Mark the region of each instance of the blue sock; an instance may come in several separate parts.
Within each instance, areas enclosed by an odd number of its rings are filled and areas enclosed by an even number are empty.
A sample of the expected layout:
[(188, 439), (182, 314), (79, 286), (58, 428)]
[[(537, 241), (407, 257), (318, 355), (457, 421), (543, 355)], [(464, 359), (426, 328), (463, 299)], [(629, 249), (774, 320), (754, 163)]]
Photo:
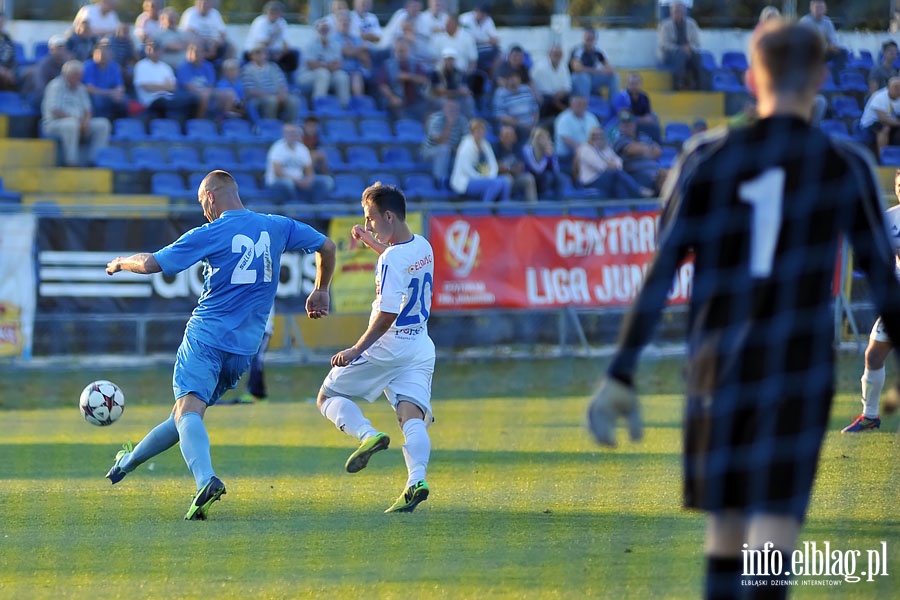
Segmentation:
[(202, 488), (215, 474), (212, 467), (210, 452), (210, 443), (208, 435), (200, 415), (196, 413), (184, 413), (177, 423), (177, 429), (180, 439), (181, 452), (188, 467), (195, 478), (198, 490)]
[(158, 425), (146, 435), (131, 453), (125, 455), (119, 463), (119, 467), (126, 472), (130, 472), (151, 458), (167, 450), (178, 442), (179, 436), (174, 419), (174, 415), (170, 414), (169, 418)]

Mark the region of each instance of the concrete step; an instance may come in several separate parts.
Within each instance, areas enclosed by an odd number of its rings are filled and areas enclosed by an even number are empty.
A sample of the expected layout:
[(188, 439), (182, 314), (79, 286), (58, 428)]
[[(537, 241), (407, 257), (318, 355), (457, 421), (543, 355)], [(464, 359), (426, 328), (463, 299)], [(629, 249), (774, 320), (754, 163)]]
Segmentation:
[(681, 92), (661, 92), (650, 94), (651, 105), (654, 112), (664, 121), (674, 120), (672, 116), (692, 115), (690, 122), (699, 117), (709, 120), (711, 117), (725, 116), (725, 95), (720, 92), (705, 92), (683, 91)]
[(53, 141), (41, 139), (0, 138), (0, 164), (3, 168), (18, 167), (54, 167), (56, 162), (56, 148)]
[(659, 92), (670, 92), (672, 88), (672, 76), (670, 72), (663, 70), (647, 68), (641, 69), (619, 69), (618, 72), (620, 76), (621, 85), (624, 89), (626, 83), (628, 74), (635, 72), (641, 75), (643, 82), (643, 89), (649, 94), (653, 94)]
[(0, 138), (7, 138), (9, 131), (9, 117), (4, 114), (0, 114)]
[(891, 205), (895, 204), (894, 197), (894, 185), (895, 175), (897, 171), (897, 167), (893, 166), (879, 166), (877, 169), (877, 173), (881, 188), (885, 194), (889, 196), (891, 201)]
[(3, 180), (6, 189), (27, 193), (52, 193), (71, 194), (86, 193), (109, 194), (113, 192), (113, 182), (112, 171), (105, 169), (57, 167), (18, 167), (8, 168), (0, 165), (0, 176)]
[(302, 344), (296, 341), (293, 346), (303, 346), (312, 349), (348, 347), (354, 344), (365, 330), (368, 324), (368, 314), (332, 314), (326, 319), (311, 320), (304, 315), (275, 315), (273, 334), (269, 347), (276, 348), (285, 347), (288, 337), (300, 335), (302, 339)]
[[(110, 216), (134, 218), (143, 218), (151, 214), (155, 216), (162, 216), (166, 214), (164, 210), (170, 205), (167, 196), (144, 194), (77, 193), (27, 193), (22, 195), (22, 204), (31, 206), (45, 213), (65, 215), (76, 215), (83, 214), (83, 207), (108, 207), (117, 209), (109, 212)], [(148, 209), (158, 209), (149, 214)]]

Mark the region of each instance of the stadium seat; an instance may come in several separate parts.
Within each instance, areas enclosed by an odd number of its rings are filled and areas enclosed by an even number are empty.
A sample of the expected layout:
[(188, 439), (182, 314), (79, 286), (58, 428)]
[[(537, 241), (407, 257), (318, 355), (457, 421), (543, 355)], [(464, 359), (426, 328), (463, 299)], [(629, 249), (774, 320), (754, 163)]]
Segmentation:
[(207, 170), (219, 169), (229, 171), (235, 170), (239, 168), (239, 164), (231, 148), (223, 146), (209, 146), (204, 149), (202, 153), (203, 162), (206, 166)]
[(34, 61), (38, 62), (47, 55), (49, 54), (49, 46), (48, 41), (39, 41), (35, 42), (34, 49)]
[(185, 138), (192, 141), (198, 141), (210, 143), (215, 143), (219, 137), (218, 127), (214, 121), (207, 119), (188, 119), (185, 125)]
[(720, 69), (712, 73), (712, 89), (715, 91), (729, 93), (738, 93), (747, 92), (747, 88), (743, 85), (735, 72), (731, 70)]
[(821, 92), (829, 93), (833, 93), (839, 91), (839, 88), (830, 70), (826, 70), (825, 79), (820, 89)]
[(661, 154), (658, 160), (661, 169), (666, 169), (671, 168), (678, 153), (678, 149), (672, 146), (661, 146)]
[(868, 93), (868, 85), (865, 76), (857, 70), (853, 69), (845, 69), (840, 72), (838, 78), (838, 84), (841, 91), (850, 92), (855, 92)]
[(691, 136), (691, 127), (686, 123), (676, 122), (672, 122), (665, 125), (664, 143), (671, 144), (675, 144), (680, 145)]
[(895, 166), (900, 167), (900, 146), (885, 146), (881, 151), (881, 164), (885, 166)]
[(327, 158), (329, 168), (333, 171), (345, 171), (349, 169), (349, 167), (345, 161), (339, 149), (335, 146), (323, 145), (319, 149)]
[(400, 182), (399, 177), (395, 174), (381, 171), (377, 173), (372, 173), (369, 177), (368, 184), (372, 185), (378, 182), (385, 185), (389, 185), (400, 186)]
[(613, 115), (612, 106), (608, 100), (600, 96), (591, 95), (589, 99), (588, 106), (588, 111), (594, 114), (600, 120), (601, 124), (610, 119)]
[(259, 191), (260, 187), (256, 178), (253, 174), (247, 172), (235, 171), (232, 175), (239, 188), (241, 193), (254, 193)]
[(840, 137), (849, 137), (849, 132), (846, 124), (844, 121), (837, 119), (823, 119), (820, 123), (820, 127), (822, 130), (830, 135), (834, 135)]
[(165, 195), (172, 197), (185, 197), (191, 192), (185, 185), (184, 179), (178, 173), (172, 172), (162, 172), (151, 175), (151, 194)]
[(110, 138), (115, 141), (130, 141), (143, 140), (147, 139), (147, 134), (142, 120), (134, 118), (121, 118), (114, 121), (113, 128), (113, 133)]
[(417, 163), (415, 162), (409, 149), (403, 146), (395, 145), (397, 146), (387, 146), (382, 151), (382, 158), (383, 168), (388, 168), (394, 170), (405, 170), (417, 168)]
[(243, 119), (228, 119), (222, 122), (221, 129), (221, 137), (227, 140), (240, 143), (258, 141), (251, 129), (251, 123)]
[(353, 115), (341, 106), (339, 99), (333, 95), (326, 95), (313, 98), (312, 111), (319, 117), (349, 117)]
[(350, 169), (367, 171), (381, 167), (376, 150), (368, 146), (351, 146), (346, 149), (346, 161)]
[(282, 138), (284, 122), (277, 119), (266, 118), (258, 120), (256, 127), (256, 134), (260, 141), (268, 143), (272, 143)]
[(423, 124), (417, 120), (402, 118), (396, 121), (395, 126), (395, 133), (397, 141), (407, 143), (413, 143), (420, 144), (425, 138), (425, 133)]
[(23, 98), (17, 91), (2, 91), (0, 94), (0, 113), (12, 116), (35, 115), (39, 113), (27, 102)]
[(383, 144), (392, 142), (395, 139), (388, 122), (384, 119), (362, 119), (359, 124), (359, 128), (360, 138), (367, 142), (375, 144)]
[(198, 172), (190, 173), (188, 177), (188, 189), (196, 191), (207, 174), (206, 170)]
[(98, 149), (95, 159), (95, 163), (97, 167), (106, 168), (116, 171), (132, 171), (136, 169), (131, 162), (125, 149), (119, 146), (107, 146), (102, 148)]
[(700, 50), (701, 63), (703, 68), (711, 72), (719, 69), (714, 56), (709, 50)]
[(156, 118), (149, 121), (149, 135), (150, 139), (164, 141), (178, 141), (184, 138), (181, 129), (181, 125), (177, 120), (168, 118)]
[(875, 63), (873, 55), (869, 50), (858, 50), (859, 56), (857, 57), (851, 57), (847, 65), (853, 68), (863, 69), (867, 71), (874, 67)]
[(358, 142), (360, 137), (356, 127), (356, 122), (351, 119), (332, 119), (324, 122), (322, 137), (323, 141), (331, 144), (345, 143), (344, 144)]
[(742, 73), (746, 71), (749, 65), (746, 55), (741, 51), (725, 51), (722, 55), (722, 68), (729, 69)]
[(15, 59), (16, 66), (20, 68), (34, 64), (34, 61), (27, 58), (25, 53), (25, 49), (23, 44), (19, 42), (13, 42), (14, 46)]
[(189, 172), (202, 170), (207, 167), (200, 158), (198, 150), (192, 146), (173, 146), (168, 149), (167, 161), (172, 168), (181, 171)]
[(238, 161), (242, 166), (244, 170), (256, 170), (265, 171), (267, 163), (267, 149), (259, 146), (246, 146), (238, 149)]
[(842, 119), (848, 118), (851, 119), (856, 119), (860, 117), (862, 113), (857, 99), (853, 96), (839, 95), (835, 95), (831, 97), (832, 111), (835, 117)]
[(330, 195), (331, 199), (338, 200), (351, 200), (358, 199), (361, 193), (366, 188), (365, 180), (359, 175), (355, 173), (341, 173), (333, 175), (335, 185)]
[(158, 147), (146, 145), (147, 146), (136, 146), (131, 149), (131, 162), (137, 170), (162, 171), (175, 170), (167, 162), (162, 152)]
[(348, 110), (360, 118), (385, 118), (387, 114), (386, 111), (379, 109), (376, 104), (373, 97), (365, 95), (352, 96), (349, 103)]
[(407, 174), (403, 179), (403, 188), (407, 196), (418, 199), (446, 199), (455, 195), (447, 190), (441, 189), (435, 186), (433, 178), (429, 174), (417, 173)]

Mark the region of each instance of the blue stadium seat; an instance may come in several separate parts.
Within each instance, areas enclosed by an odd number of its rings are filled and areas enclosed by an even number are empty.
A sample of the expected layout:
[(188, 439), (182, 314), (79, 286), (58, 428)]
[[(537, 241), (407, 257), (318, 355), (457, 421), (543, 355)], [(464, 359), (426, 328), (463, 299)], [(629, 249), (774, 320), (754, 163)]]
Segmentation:
[(686, 123), (672, 122), (665, 125), (664, 141), (668, 144), (681, 144), (691, 136), (691, 127)]
[(136, 146), (131, 149), (131, 162), (137, 170), (162, 171), (175, 170), (167, 162), (161, 150), (155, 146)]
[(242, 166), (244, 170), (265, 170), (267, 163), (267, 149), (259, 146), (246, 146), (238, 149), (238, 161)]
[(362, 119), (359, 124), (360, 138), (367, 142), (377, 144), (383, 144), (392, 142), (395, 138), (391, 130), (390, 125), (385, 119)]
[(722, 68), (730, 69), (742, 73), (748, 69), (748, 61), (746, 55), (741, 51), (724, 51), (722, 57)]
[(134, 118), (121, 118), (114, 121), (111, 139), (117, 141), (130, 141), (143, 140), (147, 139), (147, 134), (142, 120)]
[(417, 168), (417, 164), (413, 158), (409, 149), (403, 146), (397, 145), (395, 146), (387, 146), (382, 151), (382, 158), (383, 168), (388, 168), (394, 170), (404, 170)]
[(208, 170), (219, 169), (229, 171), (236, 170), (239, 166), (234, 153), (230, 147), (222, 146), (210, 146), (203, 149), (202, 156), (203, 162)]
[(403, 189), (407, 196), (416, 199), (446, 199), (455, 195), (447, 190), (441, 189), (435, 185), (431, 175), (422, 173), (414, 173), (406, 175), (403, 179)]
[(387, 115), (386, 111), (379, 109), (376, 104), (373, 97), (365, 95), (359, 96), (352, 96), (349, 103), (348, 110), (360, 118), (385, 118)]
[(239, 189), (241, 193), (254, 193), (259, 191), (260, 187), (255, 176), (252, 173), (237, 171), (232, 173), (232, 175), (238, 185)]
[(837, 119), (823, 119), (819, 125), (822, 130), (830, 135), (834, 135), (840, 137), (849, 137), (849, 132), (846, 124), (844, 121)]
[(825, 79), (820, 89), (821, 92), (832, 93), (839, 91), (839, 87), (836, 82), (830, 70), (826, 70)]
[(369, 176), (369, 185), (379, 182), (385, 185), (389, 185), (400, 186), (400, 182), (399, 178), (396, 174), (382, 171), (381, 172), (373, 173)]
[(346, 161), (350, 169), (367, 171), (375, 169), (381, 166), (375, 149), (369, 146), (351, 146), (346, 149)]
[(344, 171), (349, 169), (349, 167), (345, 161), (340, 151), (337, 147), (327, 145), (323, 145), (318, 149), (326, 156), (329, 168), (333, 171)]
[(149, 121), (149, 135), (150, 139), (164, 141), (181, 141), (184, 137), (181, 130), (181, 125), (177, 120), (168, 118), (156, 118)]
[(900, 146), (885, 146), (881, 151), (881, 164), (885, 166), (895, 166), (900, 167)]
[(874, 67), (875, 63), (873, 55), (869, 50), (859, 50), (859, 57), (850, 57), (848, 65), (849, 67), (863, 69), (867, 71)]
[(185, 197), (192, 192), (186, 187), (182, 176), (174, 172), (162, 172), (151, 175), (151, 194), (165, 195), (172, 197)]
[(266, 118), (259, 120), (256, 126), (256, 136), (262, 141), (268, 143), (272, 143), (277, 140), (282, 138), (283, 132), (284, 122), (277, 119)]
[(38, 62), (47, 55), (49, 54), (49, 46), (48, 41), (39, 41), (35, 42), (34, 49), (34, 61)]
[(868, 92), (868, 84), (865, 77), (862, 73), (854, 69), (845, 69), (840, 72), (838, 76), (838, 84), (841, 91), (852, 92), (860, 92), (864, 93)]
[(711, 71), (715, 71), (719, 69), (714, 56), (711, 51), (705, 50), (700, 50), (701, 63), (704, 69)]
[(588, 107), (588, 111), (597, 116), (601, 123), (609, 120), (613, 115), (611, 103), (606, 99), (600, 96), (595, 96), (593, 95), (589, 97)]
[(666, 169), (671, 168), (678, 153), (678, 149), (672, 146), (661, 146), (661, 154), (658, 160), (661, 169)]
[(746, 92), (747, 88), (743, 85), (735, 72), (731, 70), (720, 69), (712, 73), (712, 89), (715, 91), (729, 93), (737, 93)]
[(251, 123), (243, 119), (228, 119), (222, 122), (221, 129), (221, 137), (227, 140), (241, 143), (248, 142), (258, 141), (251, 128)]
[(425, 138), (425, 133), (423, 124), (417, 120), (403, 118), (396, 120), (395, 127), (395, 134), (397, 141), (407, 143), (421, 143)]
[(185, 138), (192, 141), (198, 141), (211, 143), (215, 143), (219, 137), (218, 127), (214, 121), (207, 119), (188, 119), (185, 125)]
[(16, 66), (20, 68), (28, 66), (34, 64), (34, 61), (28, 58), (25, 53), (25, 49), (23, 44), (19, 42), (13, 42), (16, 62)]
[(338, 200), (354, 200), (359, 198), (366, 186), (365, 181), (361, 176), (355, 173), (338, 173), (333, 176), (335, 185), (330, 195), (331, 199)]
[(102, 148), (98, 149), (95, 159), (95, 163), (97, 167), (106, 168), (116, 171), (134, 171), (135, 168), (124, 148), (117, 146), (107, 146)]
[(332, 119), (324, 122), (322, 137), (323, 141), (331, 144), (342, 143), (354, 143), (358, 142), (360, 137), (356, 127), (356, 122), (351, 119)]
[(338, 98), (333, 95), (326, 95), (314, 98), (313, 97), (312, 112), (321, 117), (349, 117), (354, 115), (342, 107)]
[(839, 95), (835, 95), (831, 97), (832, 111), (835, 117), (842, 119), (848, 118), (851, 119), (856, 119), (860, 117), (862, 113), (858, 100), (854, 96)]
[(205, 171), (190, 173), (188, 177), (188, 189), (193, 190), (196, 194), (196, 190), (198, 190), (201, 183), (208, 173)]
[(173, 146), (168, 149), (167, 161), (172, 168), (178, 170), (187, 172), (203, 170), (206, 166), (200, 157), (198, 150), (192, 146)]

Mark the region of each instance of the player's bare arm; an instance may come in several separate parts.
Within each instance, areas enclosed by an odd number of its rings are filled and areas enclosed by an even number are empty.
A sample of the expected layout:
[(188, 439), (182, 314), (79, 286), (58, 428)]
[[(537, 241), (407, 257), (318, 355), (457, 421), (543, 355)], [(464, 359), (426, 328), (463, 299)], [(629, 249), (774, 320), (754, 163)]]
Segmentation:
[(140, 274), (151, 274), (163, 271), (152, 253), (139, 253), (126, 257), (117, 257), (108, 263), (106, 271), (110, 276), (122, 270)]
[(355, 345), (336, 354), (331, 358), (331, 366), (346, 366), (360, 355), (386, 333), (396, 320), (398, 313), (379, 312), (370, 324), (366, 331), (357, 342)]
[(365, 230), (363, 226), (356, 224), (351, 230), (351, 237), (356, 240), (360, 241), (379, 255), (385, 251), (389, 246), (377, 241), (372, 234)]
[(306, 309), (309, 318), (316, 319), (328, 316), (330, 305), (330, 296), (329, 289), (336, 262), (336, 246), (332, 240), (328, 239), (316, 253), (316, 271), (315, 288), (307, 298)]

